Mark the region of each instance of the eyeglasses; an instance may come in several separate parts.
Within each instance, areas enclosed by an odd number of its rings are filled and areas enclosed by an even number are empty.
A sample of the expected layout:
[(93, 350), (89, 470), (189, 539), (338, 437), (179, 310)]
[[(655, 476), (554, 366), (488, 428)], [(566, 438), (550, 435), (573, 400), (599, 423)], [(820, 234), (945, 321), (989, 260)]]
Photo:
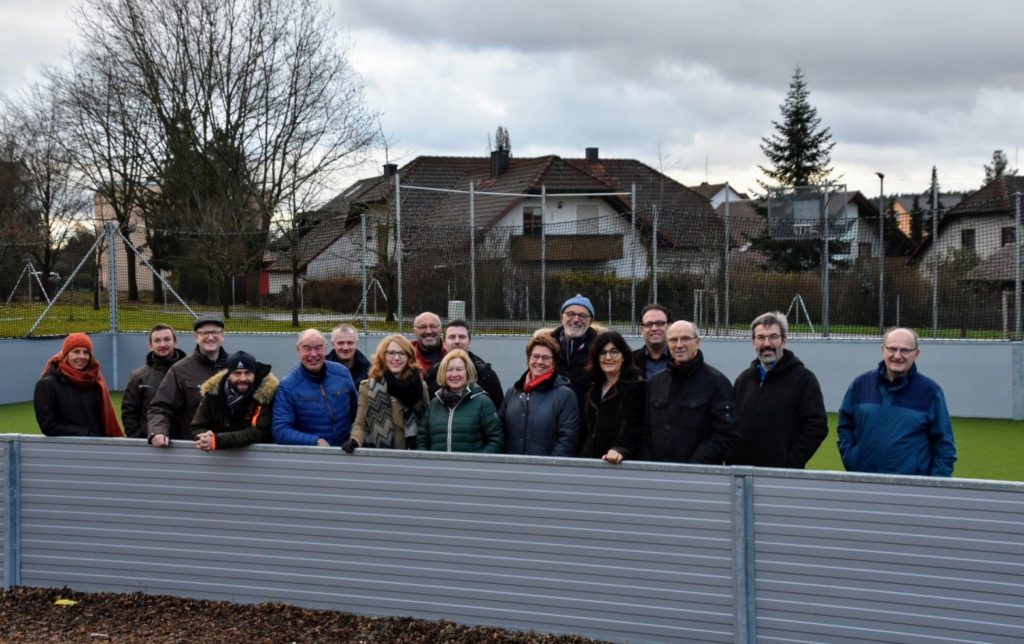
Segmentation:
[(385, 353), (386, 357), (391, 358), (408, 357), (407, 353), (403, 351), (387, 350)]
[(672, 337), (668, 338), (668, 343), (672, 344), (687, 343), (694, 341), (699, 338), (692, 336), (679, 336), (677, 337)]
[(917, 351), (917, 348), (896, 347), (886, 346), (884, 348), (887, 353), (892, 354), (898, 354), (906, 356), (912, 354)]
[(207, 337), (216, 337), (220, 336), (224, 334), (224, 330), (205, 330), (203, 331), (196, 331), (196, 335), (206, 338)]
[(665, 327), (668, 323), (667, 321), (658, 320), (654, 321), (642, 322), (641, 326), (647, 329), (654, 328), (658, 328)]
[(532, 354), (529, 356), (530, 360), (541, 362), (550, 362), (554, 359), (552, 355)]
[(617, 349), (610, 349), (612, 350), (602, 351), (598, 353), (599, 358), (616, 358), (621, 357), (622, 353)]
[(781, 334), (774, 333), (776, 334), (764, 335), (756, 335), (754, 338), (755, 341), (759, 343), (763, 343), (767, 340), (774, 342), (779, 342), (782, 338)]
[(570, 319), (574, 319), (587, 320), (591, 319), (591, 317), (588, 313), (572, 312), (566, 312), (562, 314)]

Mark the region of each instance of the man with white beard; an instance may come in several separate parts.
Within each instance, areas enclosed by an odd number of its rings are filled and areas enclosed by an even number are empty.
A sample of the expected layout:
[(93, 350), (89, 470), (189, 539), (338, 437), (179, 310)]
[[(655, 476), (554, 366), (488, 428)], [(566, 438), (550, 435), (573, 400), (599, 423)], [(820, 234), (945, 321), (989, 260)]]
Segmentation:
[(561, 326), (553, 331), (552, 336), (560, 343), (561, 352), (556, 367), (557, 372), (567, 377), (579, 403), (581, 413), (584, 405), (586, 394), (592, 383), (591, 377), (586, 368), (589, 357), (589, 350), (598, 333), (591, 326), (594, 316), (594, 307), (588, 297), (578, 294), (564, 302), (561, 308)]
[(757, 357), (735, 382), (737, 424), (741, 434), (740, 443), (729, 464), (803, 469), (828, 434), (827, 419), (820, 386), (815, 376), (787, 347), (788, 323), (785, 315), (777, 311), (759, 315), (751, 324), (752, 339)]

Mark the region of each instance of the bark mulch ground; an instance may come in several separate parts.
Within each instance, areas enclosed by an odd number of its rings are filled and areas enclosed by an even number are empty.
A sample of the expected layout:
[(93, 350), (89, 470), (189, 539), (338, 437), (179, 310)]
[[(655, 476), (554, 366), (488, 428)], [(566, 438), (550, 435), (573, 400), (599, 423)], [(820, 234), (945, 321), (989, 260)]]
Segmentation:
[(268, 643), (345, 642), (371, 644), (396, 642), (418, 644), (450, 643), (491, 644), (502, 643), (589, 644), (598, 642), (585, 637), (548, 635), (396, 617), (366, 617), (333, 611), (305, 609), (282, 604), (241, 605), (223, 601), (209, 601), (140, 594), (84, 593), (61, 589), (14, 588), (0, 593), (0, 642), (11, 643), (76, 642), (157, 643), (236, 642), (248, 644)]

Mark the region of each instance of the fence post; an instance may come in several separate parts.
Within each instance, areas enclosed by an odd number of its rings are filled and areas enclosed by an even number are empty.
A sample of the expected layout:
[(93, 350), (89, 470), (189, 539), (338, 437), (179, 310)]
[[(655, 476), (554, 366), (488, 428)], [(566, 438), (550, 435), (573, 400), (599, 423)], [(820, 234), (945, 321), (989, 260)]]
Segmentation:
[(108, 253), (108, 295), (109, 303), (111, 332), (116, 334), (119, 330), (118, 310), (117, 271), (116, 253), (115, 246), (116, 233), (114, 221), (108, 221), (105, 225), (105, 229)]
[(734, 589), (734, 643), (741, 644), (756, 641), (756, 620), (754, 558), (753, 476), (748, 475), (734, 475), (733, 480), (733, 535)]
[(651, 302), (659, 302), (658, 293), (658, 255), (657, 250), (658, 228), (658, 207), (656, 204), (652, 206), (652, 238), (651, 242), (652, 254), (652, 291)]
[(830, 192), (827, 186), (824, 192), (823, 220), (822, 241), (821, 246), (822, 250), (821, 254), (821, 258), (823, 270), (822, 293), (822, 331), (823, 337), (828, 338), (830, 334), (829, 309), (830, 302), (829, 298), (830, 292), (829, 278), (830, 274), (829, 270), (830, 266), (829, 235), (830, 233), (828, 203), (829, 205)]
[(396, 266), (397, 274), (396, 278), (397, 286), (397, 306), (398, 328), (399, 333), (403, 333), (403, 321), (404, 317), (403, 304), (403, 280), (402, 276), (403, 272), (403, 249), (401, 229), (401, 210), (400, 187), (400, 174), (396, 171), (394, 175), (395, 179), (395, 198), (396, 228), (396, 256), (397, 262)]
[(7, 590), (12, 587), (21, 585), (20, 572), (21, 568), (20, 551), (20, 441), (16, 439), (14, 441), (0, 443), (0, 471), (4, 472), (2, 501), (4, 522), (0, 528), (3, 538), (3, 589)]
[(725, 185), (726, 199), (725, 203), (724, 232), (724, 264), (723, 268), (724, 278), (723, 283), (724, 295), (724, 323), (725, 333), (727, 337), (730, 335), (730, 315), (731, 311), (730, 292), (730, 250), (731, 240), (730, 227), (731, 223), (730, 212), (730, 188), (727, 181)]
[(367, 213), (363, 211), (360, 215), (361, 245), (362, 281), (362, 286), (361, 290), (362, 294), (361, 303), (363, 314), (363, 333), (368, 335), (368, 268), (367, 245)]
[(938, 209), (938, 195), (937, 168), (933, 165), (931, 186), (932, 194), (932, 217), (933, 223), (931, 232), (933, 264), (933, 293), (932, 316), (932, 332), (934, 338), (938, 338), (939, 332), (938, 305), (939, 307), (939, 284), (940, 250), (937, 242), (939, 218)]
[(470, 296), (471, 300), (471, 311), (470, 324), (472, 329), (476, 331), (476, 313), (477, 309), (476, 292), (476, 263), (475, 240), (475, 185), (473, 181), (469, 182), (469, 195), (470, 205), (469, 212), (470, 260), (471, 264), (470, 268), (471, 292)]
[(1018, 341), (1022, 340), (1022, 314), (1021, 309), (1022, 287), (1022, 279), (1021, 236), (1022, 231), (1021, 216), (1021, 199), (1022, 193), (1018, 191), (1015, 195), (1015, 259), (1014, 263), (1015, 267), (1015, 295), (1014, 304), (1015, 314), (1014, 339)]
[[(636, 310), (636, 283), (637, 279), (636, 260), (636, 251), (631, 251), (631, 268), (630, 272), (631, 282), (631, 297), (630, 320), (630, 328), (636, 324), (637, 317)], [(634, 181), (631, 185), (631, 231), (633, 239), (639, 241), (639, 235), (636, 224), (636, 185)]]
[(540, 225), (541, 237), (541, 246), (540, 250), (541, 262), (541, 284), (540, 307), (540, 313), (539, 318), (542, 325), (546, 319), (546, 217), (546, 185), (541, 185), (541, 221)]

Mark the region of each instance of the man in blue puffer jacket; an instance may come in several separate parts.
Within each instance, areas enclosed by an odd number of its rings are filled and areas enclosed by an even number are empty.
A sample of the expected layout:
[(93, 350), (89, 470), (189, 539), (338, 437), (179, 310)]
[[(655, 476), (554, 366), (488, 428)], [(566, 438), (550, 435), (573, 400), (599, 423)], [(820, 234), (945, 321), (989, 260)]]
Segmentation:
[(341, 364), (326, 361), (327, 343), (322, 333), (316, 329), (307, 329), (299, 335), (297, 348), (300, 364), (282, 379), (275, 396), (272, 428), (275, 444), (319, 446), (339, 446), (348, 439), (357, 407), (357, 391), (348, 369)]
[(917, 335), (912, 329), (892, 328), (885, 334), (882, 346), (883, 359), (877, 369), (857, 377), (849, 387), (839, 411), (838, 444), (844, 465), (848, 471), (940, 476), (951, 476), (957, 458), (953, 430), (942, 390), (936, 382), (918, 372), (915, 362), (920, 352)]

